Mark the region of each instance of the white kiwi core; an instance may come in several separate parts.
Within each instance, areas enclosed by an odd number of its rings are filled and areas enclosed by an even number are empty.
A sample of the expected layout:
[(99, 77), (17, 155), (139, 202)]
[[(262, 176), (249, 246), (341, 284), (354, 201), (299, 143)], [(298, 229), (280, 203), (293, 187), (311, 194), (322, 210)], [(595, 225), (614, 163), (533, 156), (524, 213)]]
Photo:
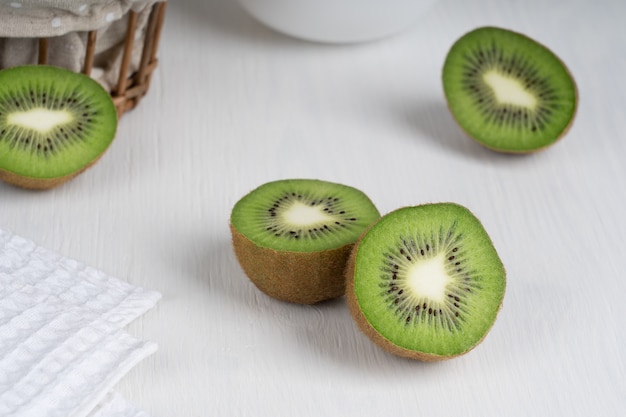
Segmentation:
[(42, 108), (34, 108), (27, 111), (15, 112), (10, 114), (7, 119), (8, 123), (39, 132), (44, 134), (56, 127), (64, 125), (73, 120), (72, 114), (65, 110), (53, 110)]
[(294, 202), (284, 213), (284, 217), (285, 221), (293, 225), (304, 226), (317, 224), (325, 222), (332, 218), (331, 216), (327, 214), (317, 206), (311, 206), (298, 202)]
[(407, 272), (407, 283), (414, 295), (437, 301), (443, 301), (445, 296), (445, 289), (451, 279), (447, 273), (445, 267), (445, 254), (442, 253), (434, 257), (421, 260), (411, 265)]
[(483, 75), (483, 79), (487, 85), (491, 88), (498, 102), (502, 104), (506, 104), (524, 107), (532, 109), (537, 105), (537, 98), (525, 88), (521, 82), (513, 78), (508, 77), (495, 70), (490, 70)]

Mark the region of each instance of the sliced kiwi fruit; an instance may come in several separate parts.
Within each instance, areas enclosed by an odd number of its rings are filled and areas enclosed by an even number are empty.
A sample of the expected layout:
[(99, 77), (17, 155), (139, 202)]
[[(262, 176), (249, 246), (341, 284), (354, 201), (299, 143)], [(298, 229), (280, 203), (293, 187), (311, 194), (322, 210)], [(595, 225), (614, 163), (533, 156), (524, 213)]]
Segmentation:
[(24, 188), (45, 189), (58, 185), (72, 178), (96, 162), (114, 139), (117, 125), (117, 113), (110, 94), (94, 80), (87, 76), (54, 66), (35, 65), (8, 68), (0, 71), (0, 179)]
[(365, 232), (354, 247), (346, 269), (346, 298), (352, 315), (361, 330), (377, 344), (393, 354), (418, 360), (433, 361), (456, 357), (469, 351), (482, 341), (494, 323), (502, 303), (505, 290), (505, 269), (488, 235), (478, 219), (465, 207), (450, 202), (401, 208), (382, 217)]
[(290, 179), (274, 181), (261, 185), (239, 200), (232, 210), (230, 222), (234, 251), (243, 270), (250, 279), (261, 291), (274, 298), (300, 304), (312, 304), (341, 296), (345, 291), (345, 266), (351, 250), (355, 242), (367, 226), (380, 217), (379, 212), (368, 197), (362, 192), (350, 186), (315, 179)]
[(511, 153), (529, 153), (545, 148), (553, 144), (567, 132), (575, 117), (578, 99), (575, 81), (563, 62), (546, 47), (524, 35), (509, 30), (492, 27), (482, 27), (467, 33), (454, 43), (446, 58), (442, 75), (444, 92), (450, 111), (462, 129), (471, 137), (481, 144), (496, 151)]

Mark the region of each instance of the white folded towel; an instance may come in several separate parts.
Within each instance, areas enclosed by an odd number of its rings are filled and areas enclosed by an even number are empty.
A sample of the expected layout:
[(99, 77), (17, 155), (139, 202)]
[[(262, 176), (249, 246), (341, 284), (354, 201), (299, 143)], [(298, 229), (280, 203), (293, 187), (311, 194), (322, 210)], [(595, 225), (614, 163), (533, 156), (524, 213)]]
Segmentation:
[(68, 258), (63, 257), (30, 241), (0, 229), (0, 416), (15, 417), (148, 417), (145, 413), (124, 401), (121, 396), (110, 394), (112, 387), (138, 362), (156, 350), (156, 343), (137, 339), (122, 330), (127, 324), (154, 306), (161, 296), (158, 292), (139, 288)]

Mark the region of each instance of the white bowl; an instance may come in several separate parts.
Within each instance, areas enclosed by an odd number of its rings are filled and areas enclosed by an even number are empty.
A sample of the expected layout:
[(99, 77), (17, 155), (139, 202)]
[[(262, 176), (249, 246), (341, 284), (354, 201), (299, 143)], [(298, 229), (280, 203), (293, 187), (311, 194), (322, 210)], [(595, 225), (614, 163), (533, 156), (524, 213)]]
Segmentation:
[(285, 34), (306, 40), (331, 43), (351, 43), (375, 40), (397, 33), (407, 28), (421, 16), (436, 0), (237, 0), (255, 18), (266, 25)]

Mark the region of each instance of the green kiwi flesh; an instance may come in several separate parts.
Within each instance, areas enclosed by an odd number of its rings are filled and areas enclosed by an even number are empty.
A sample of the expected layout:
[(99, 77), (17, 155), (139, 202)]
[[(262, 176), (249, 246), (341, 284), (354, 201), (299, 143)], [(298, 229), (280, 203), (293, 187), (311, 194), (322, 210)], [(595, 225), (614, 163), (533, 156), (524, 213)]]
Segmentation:
[(463, 130), (476, 141), (493, 150), (510, 153), (526, 153), (536, 151), (552, 145), (567, 132), (575, 117), (578, 99), (575, 81), (562, 61), (547, 48), (526, 36), (509, 30), (492, 27), (482, 27), (467, 33), (455, 42), (445, 60), (442, 77), (445, 96), (452, 115)]
[(288, 179), (266, 183), (255, 189), (239, 200), (233, 208), (230, 221), (234, 252), (245, 273), (260, 290), (276, 299), (302, 304), (311, 304), (341, 296), (345, 291), (345, 281), (344, 270), (353, 245), (367, 226), (380, 217), (380, 213), (364, 193), (352, 187), (320, 180), (308, 179)]
[(59, 185), (83, 171), (97, 161), (114, 139), (117, 126), (117, 113), (110, 94), (92, 78), (59, 67), (40, 65), (8, 68), (0, 71), (0, 179), (25, 188), (45, 189)]
[(383, 349), (400, 356), (427, 361), (447, 359), (464, 354), (481, 342), (493, 325), (502, 303), (505, 290), (505, 269), (487, 233), (477, 218), (465, 207), (452, 203), (439, 203), (401, 208), (382, 217), (365, 232), (353, 249), (346, 271), (346, 298), (352, 315), (361, 330)]

